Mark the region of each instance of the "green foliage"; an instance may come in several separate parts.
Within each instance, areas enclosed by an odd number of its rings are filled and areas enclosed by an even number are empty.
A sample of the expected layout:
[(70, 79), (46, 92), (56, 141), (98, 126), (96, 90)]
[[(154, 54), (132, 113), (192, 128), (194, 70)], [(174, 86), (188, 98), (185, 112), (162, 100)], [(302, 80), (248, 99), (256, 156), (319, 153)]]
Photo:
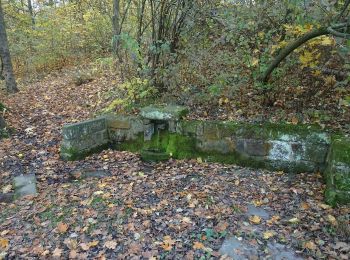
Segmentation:
[(114, 99), (103, 112), (119, 111), (123, 111), (132, 107), (132, 106), (144, 104), (144, 102), (154, 97), (157, 93), (157, 89), (150, 85), (149, 81), (146, 79), (143, 80), (139, 78), (134, 78), (118, 86), (118, 90), (120, 90), (123, 94), (123, 96), (118, 98)]

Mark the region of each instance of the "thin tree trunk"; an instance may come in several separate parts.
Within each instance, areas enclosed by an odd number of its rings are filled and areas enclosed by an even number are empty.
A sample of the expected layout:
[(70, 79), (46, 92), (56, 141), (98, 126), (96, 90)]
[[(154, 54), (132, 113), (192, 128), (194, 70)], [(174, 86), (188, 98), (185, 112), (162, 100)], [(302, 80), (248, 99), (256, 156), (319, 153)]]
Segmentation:
[(6, 33), (4, 17), (2, 8), (1, 4), (1, 0), (0, 1), (0, 55), (2, 58), (4, 71), (3, 72), (6, 84), (7, 92), (10, 93), (14, 93), (18, 91), (18, 90), (14, 75), (13, 70), (10, 53), (8, 45), (7, 35)]
[[(115, 37), (120, 34), (120, 0), (113, 0), (113, 15), (112, 19), (113, 29), (113, 33), (114, 37)], [(114, 51), (118, 54), (119, 45), (119, 41), (115, 38), (113, 47)]]
[(34, 28), (35, 24), (35, 20), (33, 11), (32, 2), (33, 1), (29, 0), (27, 1), (28, 7), (28, 11), (31, 18), (32, 27)]

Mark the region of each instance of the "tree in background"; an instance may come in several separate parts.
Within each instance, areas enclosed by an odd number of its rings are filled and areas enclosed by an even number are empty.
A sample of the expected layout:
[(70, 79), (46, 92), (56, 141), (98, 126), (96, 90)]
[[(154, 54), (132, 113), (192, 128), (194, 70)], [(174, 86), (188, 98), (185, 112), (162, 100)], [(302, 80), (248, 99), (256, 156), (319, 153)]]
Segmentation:
[(6, 84), (6, 88), (8, 93), (13, 93), (18, 92), (18, 90), (14, 75), (13, 70), (10, 53), (8, 45), (7, 35), (6, 33), (4, 17), (3, 12), (1, 5), (1, 0), (0, 2), (0, 55), (2, 60), (3, 74)]

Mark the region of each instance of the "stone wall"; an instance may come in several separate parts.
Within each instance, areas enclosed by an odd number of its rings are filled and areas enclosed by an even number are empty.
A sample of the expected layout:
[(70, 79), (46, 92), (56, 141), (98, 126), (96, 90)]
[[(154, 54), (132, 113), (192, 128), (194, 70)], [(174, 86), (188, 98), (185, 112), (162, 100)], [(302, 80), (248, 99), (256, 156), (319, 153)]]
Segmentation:
[(184, 135), (193, 136), (196, 140), (196, 147), (198, 151), (209, 153), (215, 153), (226, 154), (226, 156), (241, 157), (246, 164), (257, 162), (259, 165), (264, 164), (267, 168), (278, 169), (294, 172), (322, 170), (325, 166), (325, 161), (330, 141), (329, 137), (325, 134), (316, 129), (310, 129), (306, 127), (297, 127), (290, 125), (275, 125), (271, 124), (253, 125), (241, 123), (223, 122), (185, 122), (180, 122), (179, 133)]
[(61, 148), (61, 155), (63, 159), (70, 160), (76, 159), (107, 146), (117, 149), (141, 153), (143, 159), (143, 151), (148, 151), (146, 159), (149, 159), (159, 151), (163, 152), (156, 158), (166, 159), (170, 157), (181, 159), (200, 157), (204, 161), (231, 163), (250, 167), (271, 169), (297, 173), (302, 172), (323, 172), (327, 183), (327, 200), (330, 204), (350, 202), (350, 140), (342, 138), (332, 138), (318, 128), (307, 126), (299, 126), (283, 124), (251, 124), (228, 122), (200, 121), (183, 121), (179, 115), (169, 119), (160, 117), (158, 112), (155, 119), (151, 109), (147, 109), (147, 114), (152, 115), (152, 118), (133, 116), (122, 116), (112, 115), (76, 124), (64, 126), (63, 131), (63, 140)]
[(334, 205), (336, 203), (342, 203), (340, 204), (350, 203), (350, 139), (343, 137), (337, 136), (333, 138), (329, 153), (327, 160), (328, 163), (327, 168), (324, 173), (325, 178), (327, 187), (326, 192), (326, 197), (327, 203)]
[(74, 124), (69, 124), (64, 126), (62, 132), (63, 140), (61, 146), (61, 157), (66, 160), (73, 160), (82, 158), (87, 155), (98, 150), (100, 150), (108, 146), (109, 140), (106, 118), (102, 117), (103, 118), (99, 118), (78, 123)]

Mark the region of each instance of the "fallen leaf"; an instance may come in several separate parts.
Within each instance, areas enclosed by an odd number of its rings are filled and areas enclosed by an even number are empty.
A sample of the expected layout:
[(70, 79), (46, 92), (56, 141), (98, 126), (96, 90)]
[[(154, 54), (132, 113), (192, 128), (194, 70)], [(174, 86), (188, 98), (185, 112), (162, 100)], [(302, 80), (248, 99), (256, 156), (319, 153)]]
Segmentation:
[(260, 224), (261, 222), (261, 217), (256, 215), (252, 215), (254, 216), (249, 217), (249, 221), (254, 224)]
[(193, 245), (193, 249), (196, 250), (204, 249), (205, 247), (203, 244), (203, 243), (195, 241)]
[(67, 226), (69, 225), (62, 222), (59, 222), (57, 226), (57, 231), (58, 229), (59, 233), (63, 233), (62, 234), (67, 232), (69, 226)]
[(263, 233), (263, 238), (267, 240), (275, 235), (273, 231), (267, 231)]
[(58, 248), (57, 248), (53, 251), (52, 255), (53, 253), (53, 257), (61, 257), (61, 255), (63, 251), (62, 249)]
[(10, 192), (12, 189), (12, 185), (10, 184), (5, 186), (2, 188), (2, 193), (6, 194)]
[(295, 217), (296, 218), (292, 218), (288, 220), (289, 223), (294, 224), (298, 223), (301, 221), (299, 219)]
[(71, 250), (69, 254), (69, 258), (72, 259), (74, 259), (78, 257), (78, 254), (76, 250)]
[(112, 240), (108, 240), (110, 241), (106, 241), (104, 244), (104, 248), (105, 247), (109, 249), (115, 249), (117, 245), (117, 242)]
[(99, 243), (99, 241), (95, 240), (96, 241), (89, 242), (88, 246), (89, 244), (89, 248), (97, 246)]
[(166, 236), (163, 238), (163, 242), (161, 246), (164, 250), (168, 251), (172, 250), (173, 246), (175, 243), (174, 239), (173, 241), (172, 238), (170, 236)]
[(82, 250), (86, 251), (90, 249), (90, 246), (89, 245), (85, 243), (81, 243), (80, 246), (82, 249)]
[(305, 242), (303, 246), (304, 246), (304, 248), (311, 250), (315, 250), (317, 248), (316, 244), (312, 241), (307, 241), (309, 242)]
[(6, 250), (8, 249), (9, 244), (9, 240), (4, 238), (0, 238), (0, 248)]
[(308, 210), (310, 207), (308, 203), (304, 202), (301, 203), (301, 208), (304, 210)]
[(291, 122), (293, 125), (297, 125), (299, 120), (298, 119), (297, 117), (293, 116), (291, 120)]
[(331, 225), (336, 226), (337, 226), (338, 223), (335, 217), (329, 214), (327, 216), (327, 220)]

